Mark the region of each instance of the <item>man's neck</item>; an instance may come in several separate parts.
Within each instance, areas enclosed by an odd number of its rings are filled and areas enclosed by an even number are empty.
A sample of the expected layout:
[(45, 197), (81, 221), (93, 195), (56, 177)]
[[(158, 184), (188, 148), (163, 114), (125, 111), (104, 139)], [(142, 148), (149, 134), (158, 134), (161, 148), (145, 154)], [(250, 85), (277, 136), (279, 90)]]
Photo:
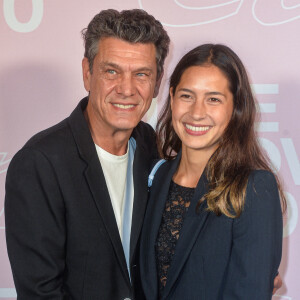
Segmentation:
[(84, 115), (89, 127), (94, 143), (106, 151), (114, 155), (122, 155), (126, 154), (127, 150), (128, 142), (131, 136), (132, 130), (112, 130), (111, 128), (105, 129), (101, 127), (97, 126), (97, 123), (91, 120), (88, 115), (87, 110), (85, 110)]

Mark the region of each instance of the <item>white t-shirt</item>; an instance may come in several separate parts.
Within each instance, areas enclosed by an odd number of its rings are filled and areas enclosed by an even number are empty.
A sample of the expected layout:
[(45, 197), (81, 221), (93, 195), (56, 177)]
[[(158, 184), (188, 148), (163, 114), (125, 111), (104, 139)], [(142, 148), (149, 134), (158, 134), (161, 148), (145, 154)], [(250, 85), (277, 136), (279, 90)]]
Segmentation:
[(114, 155), (106, 151), (97, 145), (95, 145), (97, 152), (102, 168), (108, 189), (112, 204), (118, 228), (120, 236), (122, 242), (122, 235), (123, 217), (124, 207), (123, 203), (126, 183), (126, 177), (128, 161), (128, 153), (129, 145), (127, 148), (127, 153), (120, 156)]

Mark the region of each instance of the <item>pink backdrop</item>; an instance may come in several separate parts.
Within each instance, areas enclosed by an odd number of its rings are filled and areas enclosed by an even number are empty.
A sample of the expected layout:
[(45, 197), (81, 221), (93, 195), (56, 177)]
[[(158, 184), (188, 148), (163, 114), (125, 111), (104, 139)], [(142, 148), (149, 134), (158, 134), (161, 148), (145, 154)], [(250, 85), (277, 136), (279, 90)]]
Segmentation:
[(155, 100), (145, 120), (155, 126), (158, 112), (162, 105), (167, 91), (167, 81), (175, 64), (184, 53), (199, 44), (209, 42), (226, 44), (234, 49), (246, 65), (253, 83), (253, 88), (260, 103), (261, 122), (257, 124), (257, 129), (260, 133), (262, 144), (270, 156), (275, 168), (284, 180), (286, 193), (288, 200), (288, 212), (285, 218), (283, 255), (280, 272), (285, 284), (272, 299), (300, 299), (299, 271), (300, 267), (300, 225), (298, 219), (300, 193), (300, 165), (299, 161), (300, 141), (299, 131), (300, 91), (299, 79), (300, 75), (300, 0), (294, 0), (118, 0), (75, 0), (0, 0), (0, 25), (1, 52), (0, 61), (0, 299), (14, 299), (16, 296), (6, 250), (3, 206), (5, 175), (9, 161), (19, 148), (35, 133), (54, 124), (69, 115), (79, 100), (86, 95), (81, 79), (81, 61), (83, 54), (83, 44), (79, 33), (97, 12), (103, 9), (114, 8), (118, 9), (143, 8), (160, 20), (168, 31), (172, 41), (170, 54), (167, 60), (164, 81), (159, 97)]

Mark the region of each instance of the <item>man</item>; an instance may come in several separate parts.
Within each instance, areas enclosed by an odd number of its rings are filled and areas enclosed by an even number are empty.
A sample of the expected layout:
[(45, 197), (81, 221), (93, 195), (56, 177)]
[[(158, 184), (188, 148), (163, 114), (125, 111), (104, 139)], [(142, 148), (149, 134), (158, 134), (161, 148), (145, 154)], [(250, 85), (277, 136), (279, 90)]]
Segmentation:
[(159, 22), (142, 10), (131, 10), (119, 12), (112, 10), (105, 10), (95, 16), (83, 34), (85, 42), (85, 56), (82, 63), (84, 85), (90, 96), (83, 99), (68, 118), (31, 138), (12, 160), (7, 174), (5, 207), (7, 246), (17, 293), (19, 299), (83, 299), (100, 300), (143, 299), (139, 285), (139, 269), (137, 263), (139, 237), (147, 200), (147, 181), (150, 162), (157, 154), (154, 132), (150, 126), (140, 121), (150, 106), (152, 98), (157, 96), (163, 72), (163, 66), (169, 45), (169, 37)]
[(16, 288), (19, 299), (98, 299), (105, 300), (143, 298), (138, 294), (134, 295), (133, 286), (139, 291), (138, 284), (137, 247), (147, 200), (147, 181), (150, 161), (157, 156), (154, 130), (150, 126), (141, 121), (158, 91), (163, 72), (163, 66), (169, 45), (169, 37), (159, 22), (142, 10), (131, 10), (119, 12), (112, 10), (105, 10), (95, 16), (83, 34), (85, 42), (85, 56), (82, 63), (84, 85), (90, 96), (82, 100), (70, 116), (57, 125), (42, 132), (31, 138), (12, 160), (7, 174), (5, 206), (7, 245)]

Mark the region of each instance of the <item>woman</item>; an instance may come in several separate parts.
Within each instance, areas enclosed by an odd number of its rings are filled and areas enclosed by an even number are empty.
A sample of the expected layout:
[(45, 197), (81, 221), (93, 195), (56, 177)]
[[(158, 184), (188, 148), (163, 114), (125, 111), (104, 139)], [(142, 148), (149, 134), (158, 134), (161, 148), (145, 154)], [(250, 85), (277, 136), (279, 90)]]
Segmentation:
[(169, 96), (158, 124), (158, 138), (162, 157), (168, 161), (158, 169), (153, 181), (141, 239), (141, 275), (145, 295), (148, 300), (161, 299), (179, 300), (226, 299), (260, 300), (271, 299), (273, 284), (281, 258), (282, 236), (282, 217), (280, 195), (284, 208), (285, 202), (277, 177), (273, 174), (268, 161), (261, 151), (255, 134), (254, 125), (256, 115), (255, 104), (246, 71), (242, 63), (235, 53), (226, 46), (206, 44), (192, 50), (181, 59), (171, 76)]

